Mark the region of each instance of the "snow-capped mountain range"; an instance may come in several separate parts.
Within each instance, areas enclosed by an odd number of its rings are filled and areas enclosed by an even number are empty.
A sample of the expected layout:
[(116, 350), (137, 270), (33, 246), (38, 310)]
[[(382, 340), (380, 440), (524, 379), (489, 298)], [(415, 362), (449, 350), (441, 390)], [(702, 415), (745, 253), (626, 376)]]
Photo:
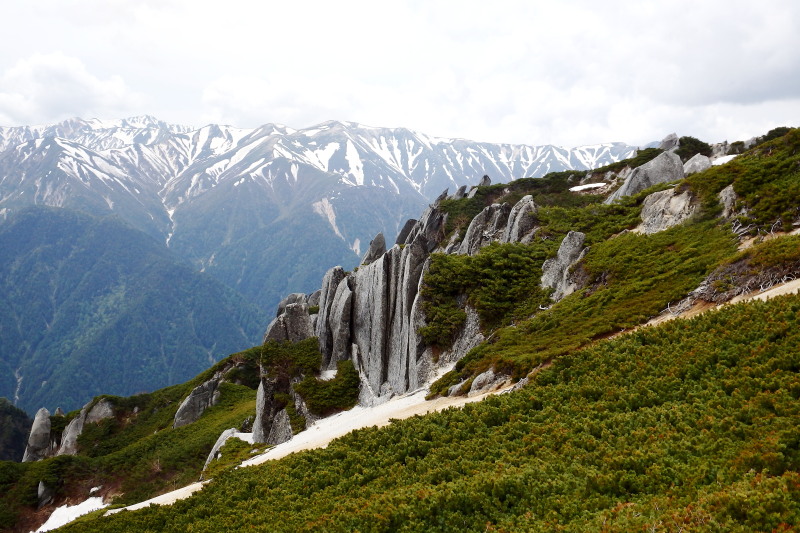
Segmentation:
[[(109, 121), (73, 119), (47, 126), (0, 127), (0, 215), (6, 216), (26, 206), (36, 204), (118, 215), (135, 227), (159, 239), (201, 269), (205, 269), (264, 306), (286, 291), (301, 290), (305, 281), (316, 287), (321, 272), (334, 264), (354, 264), (372, 237), (382, 230), (390, 241), (404, 221), (445, 189), (478, 183), (484, 174), (497, 183), (524, 177), (539, 177), (551, 171), (594, 168), (631, 156), (637, 148), (623, 143), (607, 143), (568, 149), (556, 147), (482, 143), (459, 139), (436, 138), (401, 128), (381, 128), (331, 121), (299, 131), (273, 123), (251, 130), (211, 124), (200, 128), (169, 124), (148, 116)], [(254, 275), (265, 254), (277, 254), (289, 264), (309, 265), (310, 273), (286, 272), (281, 286), (264, 292), (264, 280)]]

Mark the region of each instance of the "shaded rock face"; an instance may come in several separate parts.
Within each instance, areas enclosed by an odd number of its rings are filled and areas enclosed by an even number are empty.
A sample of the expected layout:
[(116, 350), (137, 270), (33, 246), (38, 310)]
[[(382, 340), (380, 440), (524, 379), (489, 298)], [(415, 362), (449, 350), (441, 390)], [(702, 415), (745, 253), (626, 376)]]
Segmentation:
[(702, 154), (698, 153), (691, 158), (683, 165), (684, 175), (686, 176), (704, 171), (712, 166), (710, 158)]
[(570, 231), (562, 241), (556, 257), (545, 261), (542, 268), (543, 272), (541, 280), (542, 287), (555, 289), (551, 298), (557, 302), (579, 288), (570, 271), (571, 267), (580, 261), (588, 251), (583, 245), (586, 235), (580, 232)]
[(698, 204), (691, 192), (687, 190), (680, 193), (673, 189), (652, 193), (644, 199), (641, 214), (642, 222), (635, 230), (647, 234), (651, 234), (668, 229), (685, 221), (695, 214), (698, 208)]
[(623, 185), (608, 198), (604, 203), (609, 204), (625, 196), (630, 196), (659, 183), (664, 183), (683, 179), (684, 175), (682, 162), (678, 156), (671, 152), (664, 152), (649, 162), (634, 169), (624, 182)]
[(52, 454), (50, 433), (51, 428), (50, 415), (49, 411), (45, 408), (41, 408), (36, 413), (22, 461), (27, 462), (37, 461), (49, 456)]
[(374, 239), (370, 243), (368, 250), (360, 263), (363, 265), (367, 265), (373, 262), (386, 252), (386, 244), (385, 239), (382, 233), (378, 233)]
[(408, 219), (401, 230), (398, 235), (396, 240), (396, 244), (406, 244), (406, 240), (414, 227), (418, 221), (415, 219)]
[(420, 386), (418, 367), (424, 347), (416, 331), (424, 324), (419, 301), (419, 283), (429, 255), (442, 241), (445, 215), (433, 205), (407, 232), (403, 247), (395, 246), (378, 257), (371, 263), (346, 276), (339, 267), (330, 270), (324, 278), (320, 301), (320, 314), (316, 327), (322, 355), (322, 370), (334, 370), (339, 361), (352, 359), (362, 378), (362, 400), (366, 403), (380, 401)]
[(221, 378), (215, 377), (194, 388), (180, 406), (177, 411), (174, 418), (173, 428), (184, 426), (197, 421), (206, 409), (218, 403), (220, 395), (218, 389)]
[(266, 439), (266, 443), (274, 445), (289, 441), (293, 437), (293, 433), (287, 411), (285, 409), (281, 409), (275, 416), (272, 422), (269, 433)]
[[(280, 442), (273, 442), (277, 435), (285, 435), (284, 429), (280, 427), (273, 428), (273, 426), (284, 424), (282, 416), (286, 417), (286, 422), (288, 425), (288, 416), (283, 408), (279, 408), (274, 396), (275, 396), (276, 385), (274, 381), (268, 378), (262, 378), (257, 392), (256, 405), (256, 414), (253, 426), (253, 441), (256, 443), (264, 443), (277, 444)], [(289, 425), (289, 438), (291, 438), (291, 428)], [(283, 414), (279, 418), (279, 412)]]
[(277, 317), (284, 313), (287, 305), (292, 304), (302, 303), (306, 302), (306, 295), (302, 293), (292, 293), (281, 301), (278, 305), (276, 316)]

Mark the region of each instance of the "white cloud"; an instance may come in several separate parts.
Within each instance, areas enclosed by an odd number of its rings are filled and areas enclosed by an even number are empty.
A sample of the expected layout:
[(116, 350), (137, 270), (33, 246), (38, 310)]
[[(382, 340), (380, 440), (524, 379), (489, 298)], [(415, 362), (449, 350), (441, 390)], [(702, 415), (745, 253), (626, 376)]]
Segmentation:
[[(764, 123), (796, 124), (800, 93), (800, 34), (793, 26), (800, 17), (800, 4), (794, 0), (773, 0), (768, 7), (748, 0), (707, 1), (673, 0), (667, 9), (663, 3), (579, 0), (560, 2), (527, 0), (407, 2), (265, 2), (193, 0), (75, 0), (67, 5), (59, 0), (42, 0), (11, 5), (7, 41), (29, 43), (27, 58), (16, 57), (11, 46), (0, 51), (0, 121), (17, 124), (81, 115), (153, 114), (175, 123), (225, 122), (246, 128), (277, 121), (300, 129), (332, 118), (379, 126), (402, 126), (435, 135), (499, 142), (571, 145), (616, 140), (642, 144), (673, 131), (715, 141), (740, 133), (759, 134)], [(72, 63), (67, 96), (52, 95), (41, 83), (32, 92), (24, 88), (33, 71), (52, 72), (58, 66), (34, 58), (58, 57), (61, 49), (61, 62)]]
[(79, 59), (58, 52), (50, 54), (37, 54), (19, 61), (0, 76), (0, 123), (11, 124), (28, 124), (55, 121), (73, 116), (102, 117), (133, 114), (142, 106), (142, 99), (131, 91), (119, 75), (101, 79), (88, 72), (85, 66)]

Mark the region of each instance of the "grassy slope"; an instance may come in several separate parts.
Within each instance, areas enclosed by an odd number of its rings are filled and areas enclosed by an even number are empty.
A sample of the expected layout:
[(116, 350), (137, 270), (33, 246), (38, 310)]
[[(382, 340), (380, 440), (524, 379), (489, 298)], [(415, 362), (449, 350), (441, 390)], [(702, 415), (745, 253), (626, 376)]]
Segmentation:
[(327, 449), (301, 453), (263, 466), (228, 472), (210, 484), (200, 495), (166, 508), (155, 508), (68, 527), (66, 531), (218, 531), (248, 528), (265, 531), (396, 531), (643, 530), (649, 528), (742, 531), (779, 529), (800, 520), (800, 441), (796, 429), (800, 423), (800, 355), (800, 297), (794, 296), (726, 308), (688, 321), (676, 321), (577, 351), (538, 373), (526, 389), (457, 410), (401, 421), (382, 429), (364, 429), (332, 443)]

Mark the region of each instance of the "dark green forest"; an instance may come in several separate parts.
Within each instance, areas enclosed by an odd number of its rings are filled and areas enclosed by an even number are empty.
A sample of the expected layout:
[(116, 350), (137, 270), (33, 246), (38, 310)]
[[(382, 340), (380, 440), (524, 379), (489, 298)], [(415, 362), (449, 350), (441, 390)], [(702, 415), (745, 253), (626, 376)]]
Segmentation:
[(0, 366), (0, 395), (10, 399), (19, 394), (17, 405), (31, 414), (44, 405), (52, 412), (59, 406), (68, 411), (81, 406), (98, 394), (130, 395), (185, 381), (228, 354), (256, 344), (263, 330), (265, 316), (233, 291), (204, 274), (197, 273), (170, 253), (162, 244), (115, 218), (99, 218), (63, 209), (37, 207), (24, 210), (0, 225)]

